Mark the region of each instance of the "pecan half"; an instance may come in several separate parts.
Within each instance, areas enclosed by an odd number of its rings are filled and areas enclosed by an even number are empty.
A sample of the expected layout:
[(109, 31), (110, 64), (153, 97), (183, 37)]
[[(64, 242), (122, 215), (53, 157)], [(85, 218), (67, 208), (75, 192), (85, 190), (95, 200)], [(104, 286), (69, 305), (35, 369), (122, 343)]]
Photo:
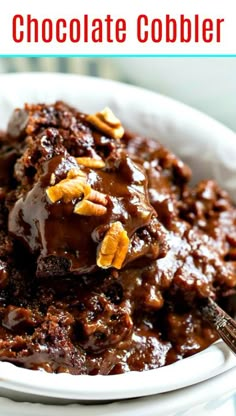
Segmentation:
[(90, 157), (76, 157), (76, 160), (78, 164), (89, 168), (103, 168), (105, 167), (105, 163), (102, 159), (98, 159)]
[(111, 224), (109, 229), (106, 233), (105, 236), (98, 249), (97, 261), (97, 265), (102, 268), (106, 268), (113, 267), (119, 269), (121, 268), (127, 254), (129, 246), (129, 239), (126, 231), (121, 223), (118, 221)]
[(86, 119), (87, 121), (101, 131), (115, 139), (120, 139), (124, 134), (124, 129), (120, 121), (113, 113), (108, 107), (106, 107), (100, 112), (93, 114), (87, 116)]
[(86, 199), (83, 199), (83, 200), (76, 204), (75, 208), (74, 209), (74, 213), (81, 215), (88, 216), (100, 216), (104, 215), (107, 211), (107, 208), (104, 206), (100, 204), (97, 204)]
[(91, 188), (89, 193), (86, 194), (83, 200), (77, 203), (74, 209), (75, 213), (80, 215), (91, 216), (93, 215), (98, 216), (104, 215), (107, 211), (106, 204), (107, 206), (108, 201), (108, 197), (104, 194)]
[(88, 200), (101, 205), (106, 206), (108, 202), (108, 196), (103, 193), (102, 193), (91, 188), (90, 194), (86, 195), (86, 199), (88, 199)]

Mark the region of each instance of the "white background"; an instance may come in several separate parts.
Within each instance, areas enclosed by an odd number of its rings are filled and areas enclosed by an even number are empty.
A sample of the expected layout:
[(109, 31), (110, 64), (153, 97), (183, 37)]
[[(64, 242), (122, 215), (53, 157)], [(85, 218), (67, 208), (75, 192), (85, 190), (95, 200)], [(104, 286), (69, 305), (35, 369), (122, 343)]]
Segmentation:
[[(26, 0), (9, 0), (8, 2), (2, 1), (0, 7), (0, 54), (34, 55), (39, 54), (47, 55), (52, 54), (71, 55), (103, 55), (107, 54), (118, 55), (137, 55), (187, 54), (236, 54), (236, 8), (234, 0), (148, 0), (144, 1), (138, 0), (68, 0), (64, 2), (45, 0), (38, 1)], [(114, 18), (125, 18), (127, 22), (127, 39), (125, 43), (95, 43), (91, 42), (74, 44), (69, 42), (60, 44), (55, 41), (49, 44), (43, 42), (37, 43), (15, 43), (12, 39), (12, 19), (15, 14), (21, 14), (25, 16), (29, 14), (39, 19), (49, 18), (53, 19), (64, 18), (69, 20), (73, 18), (82, 19), (84, 14), (88, 14), (90, 19), (97, 18), (104, 19), (108, 13)], [(136, 35), (136, 22), (139, 14), (145, 14), (152, 18), (159, 18), (163, 19), (166, 14), (170, 14), (174, 18), (179, 19), (180, 13), (189, 18), (193, 18), (195, 14), (199, 14), (200, 18), (225, 18), (222, 28), (222, 43), (208, 43), (201, 42), (194, 44), (194, 42), (182, 44), (179, 42), (167, 44), (163, 42), (159, 43), (148, 42), (143, 44), (138, 42)]]

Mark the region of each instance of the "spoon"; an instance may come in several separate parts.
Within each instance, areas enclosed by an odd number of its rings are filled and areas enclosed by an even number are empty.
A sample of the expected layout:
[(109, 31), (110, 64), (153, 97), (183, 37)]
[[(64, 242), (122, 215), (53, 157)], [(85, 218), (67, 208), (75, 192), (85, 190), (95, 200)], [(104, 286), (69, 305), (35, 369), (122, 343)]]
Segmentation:
[(236, 321), (232, 318), (222, 309), (209, 297), (201, 306), (201, 311), (204, 319), (208, 321), (214, 328), (218, 334), (222, 339), (228, 346), (235, 355), (236, 353)]

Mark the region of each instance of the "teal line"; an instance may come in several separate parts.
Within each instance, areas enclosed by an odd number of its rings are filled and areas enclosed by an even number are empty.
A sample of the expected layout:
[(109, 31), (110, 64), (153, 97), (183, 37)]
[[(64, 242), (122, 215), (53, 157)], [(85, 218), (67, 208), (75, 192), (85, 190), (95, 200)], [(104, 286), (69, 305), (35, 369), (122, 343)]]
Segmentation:
[(0, 54), (0, 58), (18, 58), (22, 57), (27, 58), (42, 57), (49, 58), (47, 57), (54, 58), (94, 58), (217, 58), (236, 58), (236, 54), (142, 54), (144, 55), (136, 54), (79, 54), (12, 54), (14, 55), (8, 54)]

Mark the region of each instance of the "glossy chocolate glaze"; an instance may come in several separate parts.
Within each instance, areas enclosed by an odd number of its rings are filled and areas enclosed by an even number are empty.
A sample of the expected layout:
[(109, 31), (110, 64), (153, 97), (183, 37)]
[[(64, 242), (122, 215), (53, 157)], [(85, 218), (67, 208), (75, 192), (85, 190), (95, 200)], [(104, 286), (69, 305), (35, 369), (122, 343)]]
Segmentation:
[[(16, 238), (20, 238), (26, 244), (32, 253), (39, 253), (39, 263), (42, 264), (43, 259), (49, 257), (60, 257), (69, 261), (67, 271), (79, 274), (90, 273), (96, 269), (96, 253), (97, 247), (108, 225), (116, 221), (121, 221), (131, 241), (131, 249), (127, 257), (126, 263), (143, 256), (155, 259), (160, 253), (158, 242), (160, 240), (160, 246), (164, 246), (165, 231), (159, 223), (156, 214), (147, 197), (147, 181), (142, 169), (136, 164), (121, 150), (117, 155), (117, 159), (111, 161), (107, 159), (107, 166), (103, 169), (94, 169), (84, 168), (83, 171), (87, 174), (88, 182), (92, 188), (105, 194), (108, 198), (107, 213), (101, 217), (92, 216), (88, 217), (76, 215), (73, 210), (77, 200), (66, 204), (59, 201), (55, 205), (49, 202), (46, 195), (46, 190), (50, 184), (51, 173), (55, 173), (56, 181), (66, 178), (66, 173), (71, 169), (79, 167), (75, 159), (69, 156), (55, 156), (41, 165), (42, 173), (39, 179), (27, 193), (17, 200), (9, 215), (8, 229)], [(150, 236), (151, 242), (145, 246), (138, 238), (136, 232), (146, 227), (151, 221), (156, 223), (155, 228), (155, 238)], [(39, 266), (38, 274), (42, 275), (51, 273)], [(63, 267), (59, 274), (66, 273)], [(134, 249), (132, 245), (135, 238), (136, 242)]]
[[(86, 116), (61, 102), (51, 105), (28, 105), (14, 112), (6, 133), (1, 133), (0, 177), (0, 360), (9, 361), (23, 367), (51, 372), (69, 372), (73, 374), (115, 374), (133, 370), (140, 371), (160, 367), (202, 350), (216, 339), (216, 334), (201, 318), (197, 306), (202, 298), (210, 296), (232, 307), (236, 282), (236, 211), (226, 193), (212, 180), (203, 181), (191, 189), (188, 183), (191, 176), (191, 169), (157, 141), (136, 136), (126, 132), (122, 140), (116, 140), (101, 133), (86, 122)], [(92, 188), (107, 195), (107, 211), (101, 216), (76, 215), (73, 211), (78, 199), (65, 203), (62, 199), (52, 204), (46, 193), (53, 173), (55, 184), (66, 178), (69, 170), (79, 167), (75, 157), (102, 158), (105, 163), (103, 168), (80, 167)], [(102, 269), (96, 265), (97, 250), (110, 224), (121, 221), (130, 239), (129, 249), (121, 269)]]

